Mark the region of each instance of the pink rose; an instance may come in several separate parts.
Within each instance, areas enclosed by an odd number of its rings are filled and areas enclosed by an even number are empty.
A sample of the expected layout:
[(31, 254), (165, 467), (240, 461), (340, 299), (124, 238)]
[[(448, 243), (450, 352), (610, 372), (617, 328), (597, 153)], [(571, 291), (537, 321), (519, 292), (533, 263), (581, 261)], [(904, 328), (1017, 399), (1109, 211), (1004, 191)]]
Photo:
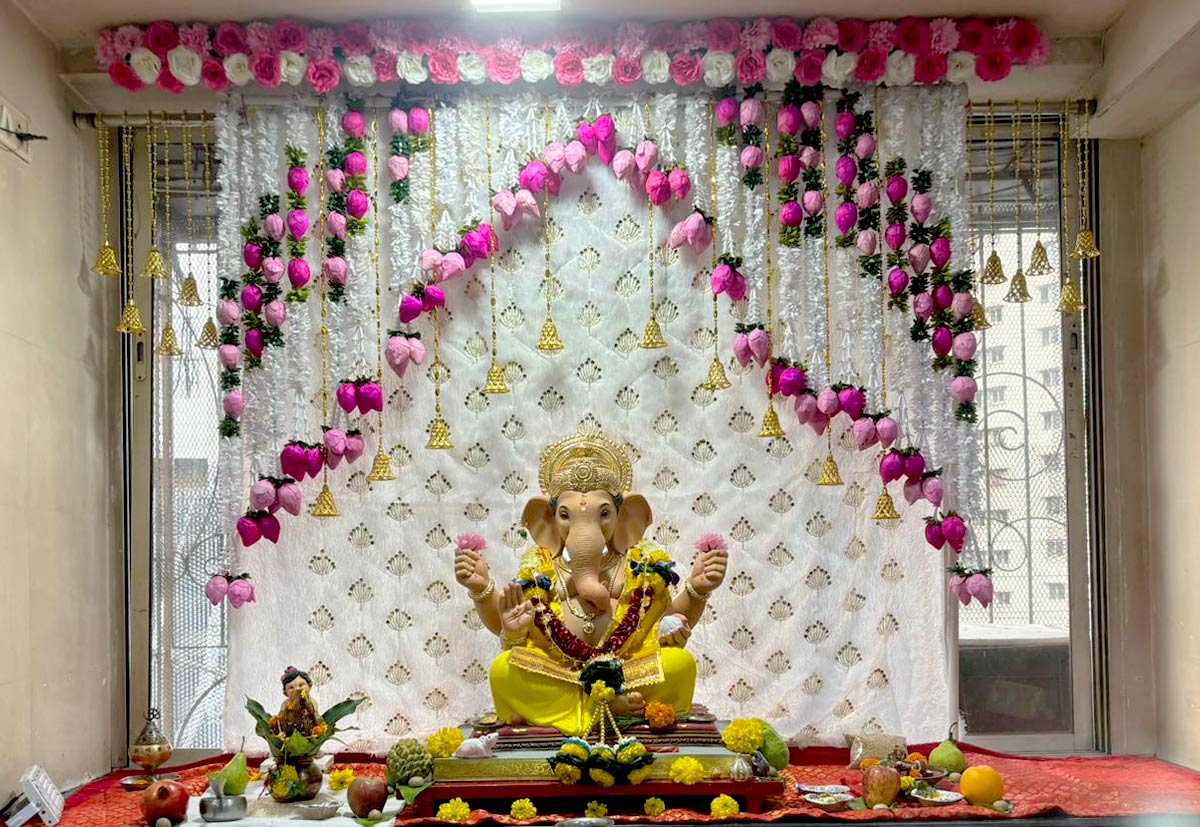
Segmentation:
[(257, 83), (266, 88), (273, 88), (280, 85), (282, 78), (282, 70), (279, 56), (273, 52), (256, 52), (250, 58), (250, 68)]
[(95, 43), (95, 58), (98, 65), (107, 70), (110, 65), (119, 60), (123, 60), (128, 51), (122, 53), (117, 42), (116, 30), (111, 28), (104, 28), (97, 33)]
[(309, 184), (309, 174), (307, 168), (301, 167), (290, 167), (287, 174), (287, 182), (289, 189), (296, 193), (300, 197), (304, 197), (307, 191)]
[(653, 25), (647, 38), (648, 49), (670, 53), (678, 48), (680, 39), (678, 27), (674, 22), (664, 21)]
[(365, 175), (367, 171), (367, 162), (365, 156), (362, 152), (354, 151), (346, 154), (343, 165), (346, 176), (358, 176)]
[(342, 213), (332, 212), (326, 217), (325, 228), (328, 236), (340, 239), (344, 239), (346, 234), (346, 217)]
[(371, 47), (371, 31), (365, 24), (355, 22), (340, 26), (337, 33), (337, 42), (346, 56), (353, 56), (369, 54)]
[(732, 98), (727, 97), (719, 101), (715, 111), (715, 115), (719, 126), (727, 126), (733, 123), (739, 117), (739, 107), (737, 101)]
[(985, 82), (994, 82), (1005, 79), (1010, 73), (1012, 66), (1012, 60), (1008, 52), (1001, 48), (989, 48), (979, 55), (976, 62), (976, 75)]
[(306, 79), (309, 84), (318, 95), (326, 95), (336, 87), (340, 81), (340, 66), (334, 58), (314, 58), (309, 61), (306, 71)]
[(372, 57), (372, 66), (375, 77), (378, 82), (390, 82), (398, 79), (398, 75), (396, 69), (396, 55), (389, 51), (385, 51), (381, 50), (376, 52)]
[(756, 98), (747, 98), (742, 101), (740, 106), (739, 115), (740, 124), (744, 128), (752, 126), (758, 127), (762, 127), (765, 122), (765, 108), (763, 102)]
[(782, 225), (791, 227), (798, 226), (802, 223), (803, 217), (803, 211), (799, 203), (793, 201), (789, 201), (781, 205), (779, 212), (779, 220)]
[(343, 192), (346, 183), (345, 174), (341, 169), (333, 168), (326, 169), (325, 178), (326, 186), (333, 192)]
[(749, 170), (761, 167), (764, 162), (765, 156), (762, 148), (752, 145), (748, 145), (742, 149), (740, 156), (740, 163), (743, 169)]
[(766, 77), (766, 64), (764, 55), (759, 51), (742, 50), (737, 53), (735, 60), (735, 67), (739, 83), (745, 86), (761, 83)]
[(268, 303), (264, 309), (264, 317), (267, 323), (273, 327), (280, 327), (285, 323), (287, 316), (287, 308), (285, 302), (277, 299)]
[(773, 45), (777, 48), (793, 52), (799, 50), (802, 36), (802, 27), (794, 18), (780, 17), (771, 21), (771, 33)]
[(415, 107), (408, 112), (408, 125), (413, 135), (424, 135), (429, 131), (431, 123), (429, 112), (425, 109), (420, 107)]
[(294, 258), (288, 261), (287, 270), (289, 281), (294, 289), (299, 290), (307, 285), (311, 279), (311, 272), (308, 264), (306, 260), (302, 258)]
[(827, 15), (810, 20), (806, 26), (802, 39), (802, 49), (819, 49), (836, 45), (838, 41), (838, 24)]
[(824, 49), (807, 49), (802, 53), (797, 61), (794, 72), (794, 76), (799, 83), (805, 86), (815, 86), (821, 83), (826, 55)]
[(1035, 24), (1027, 20), (1018, 19), (1013, 22), (1008, 35), (1007, 43), (1014, 62), (1031, 64), (1036, 54), (1045, 48), (1045, 37)]
[(613, 62), (612, 77), (615, 84), (622, 86), (627, 86), (637, 82), (642, 78), (642, 64), (639, 58), (631, 56), (620, 56)]
[(430, 80), (435, 83), (445, 85), (452, 85), (459, 82), (459, 73), (457, 57), (454, 53), (443, 51), (433, 51), (428, 56), (428, 68)]
[(887, 52), (882, 46), (870, 46), (859, 53), (855, 68), (854, 75), (857, 80), (864, 83), (874, 83), (884, 76), (887, 69)]
[(520, 58), (516, 55), (507, 51), (495, 50), (487, 57), (485, 64), (485, 71), (490, 80), (501, 85), (510, 85), (522, 78), (522, 72), (520, 64)]
[(646, 191), (651, 203), (657, 206), (664, 204), (671, 197), (671, 191), (667, 175), (660, 170), (655, 169), (649, 173), (646, 182)]
[(584, 77), (582, 59), (580, 55), (572, 53), (560, 53), (554, 57), (553, 65), (556, 78), (561, 85), (568, 86), (576, 86), (582, 83)]
[(239, 23), (227, 22), (219, 25), (216, 30), (213, 41), (213, 49), (219, 56), (224, 57), (234, 54), (244, 54), (249, 52), (249, 46), (244, 28)]
[(482, 551), (488, 547), (483, 537), (475, 533), (466, 533), (457, 536), (455, 540), (456, 547), (463, 550)]
[(896, 44), (904, 53), (912, 55), (918, 55), (926, 53), (929, 49), (931, 44), (931, 31), (929, 21), (913, 17), (905, 17), (898, 22), (896, 28)]
[(408, 134), (409, 130), (409, 119), (408, 114), (405, 110), (398, 108), (392, 108), (389, 114), (389, 122), (393, 133), (404, 134)]
[(184, 89), (183, 85), (171, 72), (165, 64), (161, 69), (156, 82), (157, 87), (172, 94), (181, 94)]
[(222, 61), (215, 58), (210, 57), (205, 59), (201, 69), (201, 77), (206, 87), (215, 92), (219, 93), (228, 89), (232, 85), (227, 76)]
[(969, 52), (978, 56), (985, 50), (992, 47), (994, 38), (991, 24), (986, 20), (974, 18), (958, 21), (957, 28), (959, 38), (958, 49)]
[(168, 52), (179, 44), (179, 37), (175, 25), (169, 21), (159, 20), (149, 24), (146, 28), (143, 43), (145, 47), (161, 58), (165, 58)]
[(954, 20), (945, 17), (934, 19), (931, 24), (931, 50), (938, 55), (946, 55), (958, 48), (959, 38), (958, 30)]
[(690, 53), (678, 52), (672, 56), (669, 67), (670, 76), (678, 86), (685, 87), (697, 83), (703, 75), (703, 66), (701, 58)]
[(267, 237), (273, 241), (278, 242), (282, 240), (285, 230), (284, 219), (277, 213), (273, 213), (263, 218), (263, 230)]
[(790, 184), (797, 180), (801, 171), (801, 166), (799, 158), (794, 155), (786, 155), (781, 157), (777, 161), (777, 174), (780, 180), (784, 184)]
[(357, 138), (362, 138), (365, 130), (365, 120), (361, 112), (349, 108), (343, 115), (341, 119), (341, 124), (343, 131), (352, 137)]
[(353, 189), (348, 193), (346, 204), (346, 208), (349, 215), (356, 219), (361, 219), (366, 215), (370, 208), (370, 202), (368, 197), (365, 192), (359, 189)]
[(860, 18), (846, 18), (838, 21), (838, 48), (842, 53), (853, 54), (860, 52), (866, 45), (868, 36), (868, 24)]
[(707, 43), (709, 49), (714, 51), (733, 52), (737, 50), (739, 44), (740, 22), (730, 17), (714, 18), (708, 22)]
[(932, 52), (927, 52), (917, 56), (914, 66), (914, 81), (918, 84), (930, 85), (938, 83), (945, 78), (948, 67), (948, 62), (945, 55)]
[(403, 156), (395, 155), (389, 157), (386, 162), (390, 177), (392, 181), (400, 181), (407, 178), (410, 170), (410, 164), (409, 159)]
[(308, 38), (307, 29), (304, 25), (293, 20), (281, 20), (273, 24), (271, 34), (271, 41), (273, 48), (277, 51), (291, 51), (304, 54)]

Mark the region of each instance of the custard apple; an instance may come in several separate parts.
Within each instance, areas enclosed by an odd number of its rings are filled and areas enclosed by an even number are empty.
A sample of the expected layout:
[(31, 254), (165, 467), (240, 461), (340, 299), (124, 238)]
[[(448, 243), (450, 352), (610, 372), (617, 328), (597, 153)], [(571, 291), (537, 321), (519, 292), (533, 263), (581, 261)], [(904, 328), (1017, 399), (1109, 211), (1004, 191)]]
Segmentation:
[(421, 742), (412, 738), (406, 738), (398, 741), (390, 750), (387, 757), (387, 781), (389, 788), (395, 788), (409, 785), (412, 778), (422, 778), (422, 782), (432, 780), (433, 758)]

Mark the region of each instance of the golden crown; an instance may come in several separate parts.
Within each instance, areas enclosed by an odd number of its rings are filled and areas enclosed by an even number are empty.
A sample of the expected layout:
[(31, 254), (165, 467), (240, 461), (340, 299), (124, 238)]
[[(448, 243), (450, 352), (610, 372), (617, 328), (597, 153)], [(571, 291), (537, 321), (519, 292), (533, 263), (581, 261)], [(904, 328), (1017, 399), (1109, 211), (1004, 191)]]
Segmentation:
[(615, 495), (629, 491), (632, 485), (632, 467), (625, 449), (613, 440), (598, 434), (577, 434), (550, 446), (542, 453), (539, 470), (539, 484), (543, 493), (552, 498), (557, 497), (564, 491), (605, 491)]

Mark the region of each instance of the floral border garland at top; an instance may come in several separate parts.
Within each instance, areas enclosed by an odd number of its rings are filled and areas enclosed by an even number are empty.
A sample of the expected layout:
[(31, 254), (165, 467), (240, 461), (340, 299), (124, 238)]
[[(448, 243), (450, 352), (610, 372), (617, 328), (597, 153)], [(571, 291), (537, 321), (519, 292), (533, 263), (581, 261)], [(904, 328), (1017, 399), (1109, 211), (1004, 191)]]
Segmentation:
[(737, 82), (744, 86), (765, 82), (779, 85), (793, 78), (805, 85), (885, 84), (889, 86), (1004, 79), (1016, 64), (1036, 69), (1048, 61), (1049, 41), (1033, 22), (1018, 18), (903, 18), (899, 20), (819, 17), (805, 21), (789, 17), (738, 19), (723, 17), (705, 21), (577, 25), (534, 30), (518, 36), (481, 37), (481, 29), (423, 19), (387, 19), (330, 26), (311, 25), (294, 20), (179, 24), (165, 20), (100, 29), (95, 38), (95, 59), (117, 85), (134, 92), (150, 84), (175, 94), (202, 83), (215, 92), (253, 83), (265, 88), (306, 83), (318, 94), (327, 95), (343, 81), (354, 88), (394, 82), (442, 85), (555, 81), (565, 87), (672, 83), (681, 88), (701, 83), (715, 89)]

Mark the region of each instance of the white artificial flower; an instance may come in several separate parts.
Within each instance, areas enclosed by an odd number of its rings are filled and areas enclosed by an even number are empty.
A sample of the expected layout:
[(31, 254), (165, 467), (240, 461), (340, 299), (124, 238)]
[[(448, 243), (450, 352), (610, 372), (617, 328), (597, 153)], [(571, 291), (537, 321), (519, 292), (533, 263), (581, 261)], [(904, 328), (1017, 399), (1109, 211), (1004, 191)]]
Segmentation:
[(483, 59), (478, 54), (472, 53), (459, 55), (457, 62), (460, 78), (464, 82), (474, 84), (483, 83), (486, 79), (485, 64)]
[(707, 86), (715, 88), (725, 86), (733, 82), (735, 75), (735, 66), (733, 56), (727, 52), (711, 51), (705, 54), (702, 60), (704, 71), (704, 81)]
[(841, 54), (832, 50), (827, 56), (824, 62), (822, 72), (822, 79), (824, 84), (831, 87), (839, 88), (844, 86), (854, 70), (857, 58), (855, 54)]
[(191, 49), (183, 45), (179, 45), (170, 50), (167, 55), (168, 68), (173, 76), (186, 86), (193, 86), (198, 84), (201, 78), (202, 61), (199, 55)]
[(585, 57), (582, 60), (585, 81), (595, 85), (607, 84), (611, 79), (614, 57), (610, 54)]
[(280, 52), (282, 80), (286, 83), (293, 86), (297, 86), (304, 80), (307, 66), (307, 58), (293, 51), (285, 50)]
[(408, 84), (420, 84), (428, 80), (428, 71), (424, 64), (422, 56), (406, 51), (400, 51), (397, 56), (396, 70), (399, 77)]
[(143, 47), (135, 47), (130, 54), (130, 66), (139, 79), (144, 83), (149, 84), (155, 83), (161, 71), (161, 59), (150, 50)]
[(643, 80), (650, 84), (659, 84), (667, 82), (670, 78), (669, 72), (670, 58), (665, 52), (657, 50), (651, 50), (644, 53), (641, 58), (643, 73)]
[(372, 58), (367, 55), (354, 55), (346, 58), (343, 67), (343, 74), (351, 85), (361, 87), (372, 86), (376, 81)]
[(553, 62), (549, 55), (543, 51), (532, 50), (525, 53), (520, 60), (520, 66), (523, 78), (526, 82), (535, 83), (550, 77), (553, 72)]
[(889, 56), (887, 62), (887, 69), (882, 81), (888, 86), (892, 87), (912, 85), (915, 71), (915, 57), (899, 50), (895, 50)]
[(225, 56), (223, 64), (228, 80), (236, 86), (243, 86), (253, 80), (253, 75), (248, 64), (248, 57), (244, 54), (239, 53)]
[(774, 84), (785, 84), (793, 78), (796, 62), (795, 55), (791, 50), (773, 49), (766, 54), (766, 74), (767, 80)]
[(975, 68), (976, 58), (972, 53), (965, 51), (955, 51), (948, 56), (947, 71), (947, 79), (954, 83), (965, 83), (975, 76)]

